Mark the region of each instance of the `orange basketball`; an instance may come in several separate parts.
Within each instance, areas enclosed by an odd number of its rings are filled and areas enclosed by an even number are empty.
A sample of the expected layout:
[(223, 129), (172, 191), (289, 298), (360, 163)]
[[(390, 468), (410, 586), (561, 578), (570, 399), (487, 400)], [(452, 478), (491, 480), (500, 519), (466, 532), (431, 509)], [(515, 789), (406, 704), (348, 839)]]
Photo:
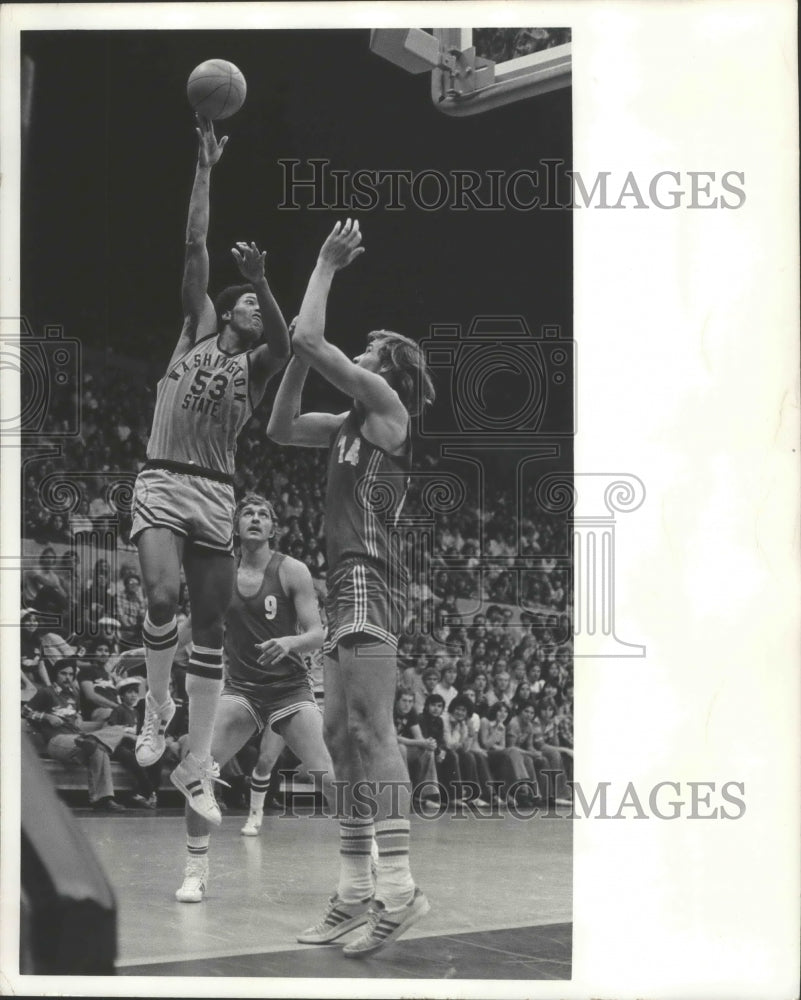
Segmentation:
[(247, 88), (245, 78), (239, 69), (233, 63), (220, 59), (211, 59), (200, 64), (190, 74), (187, 85), (187, 95), (190, 103), (196, 112), (206, 118), (214, 120), (227, 118), (239, 110), (244, 102)]

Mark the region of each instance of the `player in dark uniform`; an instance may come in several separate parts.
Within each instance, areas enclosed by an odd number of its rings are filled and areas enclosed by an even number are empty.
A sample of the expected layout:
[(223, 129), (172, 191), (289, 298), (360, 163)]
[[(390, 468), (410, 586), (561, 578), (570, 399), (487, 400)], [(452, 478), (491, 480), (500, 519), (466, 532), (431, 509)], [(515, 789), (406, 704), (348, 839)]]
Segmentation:
[[(419, 346), (407, 338), (385, 330), (370, 333), (365, 351), (353, 361), (324, 338), (326, 302), (334, 274), (363, 252), (358, 223), (337, 224), (323, 246), (306, 292), (293, 338), (295, 355), (287, 368), (275, 400), (268, 434), (279, 443), (330, 447), (326, 507), (328, 578), (324, 727), (337, 778), (350, 786), (365, 779), (375, 788), (375, 820), (361, 816), (356, 801), (347, 798), (340, 829), (343, 866), (339, 886), (321, 923), (300, 935), (299, 941), (325, 943), (346, 932), (361, 915), (366, 925), (361, 935), (343, 948), (346, 955), (357, 958), (373, 953), (401, 934), (430, 909), (425, 895), (415, 887), (409, 868), (408, 774), (398, 748), (393, 718), (397, 637), (404, 619), (406, 572), (392, 542), (391, 521), (400, 513), (411, 465), (410, 417), (433, 400), (433, 389)], [(351, 410), (338, 414), (300, 413), (301, 393), (309, 365), (355, 400)], [(375, 891), (370, 876), (370, 843), (373, 832), (379, 848)]]
[(170, 777), (194, 807), (213, 824), (222, 819), (211, 788), (216, 772), (210, 751), (214, 719), (222, 683), (222, 622), (231, 597), (234, 575), (232, 547), (234, 457), (237, 437), (264, 393), (267, 382), (284, 364), (289, 350), (287, 327), (265, 279), (264, 258), (254, 244), (239, 243), (232, 252), (242, 275), (250, 284), (226, 287), (213, 305), (207, 294), (209, 267), (207, 244), (210, 175), (225, 146), (226, 137), (217, 142), (211, 121), (198, 117), (198, 160), (189, 207), (182, 292), (184, 326), (165, 375), (159, 383), (146, 464), (136, 481), (131, 538), (137, 543), (148, 609), (143, 628), (148, 681), (144, 724), (135, 751), (141, 766), (153, 765), (165, 751), (164, 731), (176, 709), (168, 691), (171, 666), (177, 644), (176, 612), (182, 563), (185, 572), (195, 626), (186, 684), (189, 706), (188, 755)]
[[(282, 738), (313, 776), (330, 803), (333, 768), (323, 737), (322, 719), (302, 656), (323, 644), (323, 631), (311, 574), (305, 564), (271, 549), (270, 539), (274, 535), (275, 517), (271, 504), (258, 494), (247, 494), (238, 505), (234, 522), (241, 549), (233, 597), (225, 618), (225, 650), (226, 677), (214, 730), (212, 756), (222, 765), (232, 758), (256, 732), (269, 729)], [(201, 902), (208, 883), (209, 822), (186, 804), (187, 858), (184, 881), (175, 896), (181, 902)]]

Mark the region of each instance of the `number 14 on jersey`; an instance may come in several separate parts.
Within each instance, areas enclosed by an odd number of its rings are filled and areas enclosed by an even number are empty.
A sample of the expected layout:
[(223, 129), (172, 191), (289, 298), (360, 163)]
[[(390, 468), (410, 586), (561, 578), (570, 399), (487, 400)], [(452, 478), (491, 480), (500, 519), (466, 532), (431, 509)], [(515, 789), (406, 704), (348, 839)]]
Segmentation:
[(346, 462), (354, 466), (358, 466), (361, 439), (357, 435), (354, 439), (350, 447), (346, 452), (347, 443), (347, 439), (344, 435), (339, 441), (338, 446), (338, 464)]

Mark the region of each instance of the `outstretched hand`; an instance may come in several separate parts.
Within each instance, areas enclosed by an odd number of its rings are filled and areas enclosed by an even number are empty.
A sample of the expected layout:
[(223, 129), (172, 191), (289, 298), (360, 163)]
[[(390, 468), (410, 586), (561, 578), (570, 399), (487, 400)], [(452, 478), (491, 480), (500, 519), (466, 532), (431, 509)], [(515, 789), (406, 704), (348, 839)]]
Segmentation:
[(196, 119), (198, 126), (195, 130), (199, 140), (198, 157), (198, 163), (202, 166), (211, 167), (217, 163), (228, 140), (227, 136), (222, 137), (218, 142), (215, 135), (213, 121), (196, 113)]
[(260, 252), (255, 243), (237, 242), (236, 246), (231, 251), (240, 272), (247, 281), (254, 283), (265, 277), (265, 268), (266, 252)]
[(291, 651), (292, 645), (289, 637), (278, 637), (256, 645), (256, 649), (260, 651), (256, 662), (263, 666), (267, 666), (278, 661), (287, 655)]
[(342, 269), (352, 262), (355, 258), (364, 252), (365, 248), (360, 246), (362, 235), (357, 220), (347, 219), (344, 225), (338, 222), (324, 243), (319, 255), (318, 262), (335, 270)]

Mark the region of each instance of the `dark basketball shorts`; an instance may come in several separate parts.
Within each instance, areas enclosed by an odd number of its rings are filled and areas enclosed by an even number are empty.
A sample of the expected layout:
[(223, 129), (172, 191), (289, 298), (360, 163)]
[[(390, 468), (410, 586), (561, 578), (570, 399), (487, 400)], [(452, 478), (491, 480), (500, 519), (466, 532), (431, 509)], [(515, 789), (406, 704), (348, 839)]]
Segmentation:
[(297, 682), (259, 685), (243, 683), (226, 678), (221, 698), (236, 701), (248, 710), (260, 733), (268, 726), (275, 732), (278, 721), (291, 717), (310, 703), (318, 711), (317, 703), (309, 683), (301, 678)]
[(363, 634), (396, 648), (406, 612), (407, 594), (405, 582), (401, 579), (393, 579), (387, 570), (368, 561), (356, 558), (344, 560), (329, 576), (326, 601), (327, 633), (322, 652), (332, 655), (338, 643), (344, 636)]
[(231, 485), (200, 476), (181, 473), (170, 470), (145, 468), (139, 474), (135, 483), (131, 541), (148, 528), (155, 527), (167, 528), (199, 547), (231, 554), (233, 547), (233, 522), (235, 507), (234, 491)]

